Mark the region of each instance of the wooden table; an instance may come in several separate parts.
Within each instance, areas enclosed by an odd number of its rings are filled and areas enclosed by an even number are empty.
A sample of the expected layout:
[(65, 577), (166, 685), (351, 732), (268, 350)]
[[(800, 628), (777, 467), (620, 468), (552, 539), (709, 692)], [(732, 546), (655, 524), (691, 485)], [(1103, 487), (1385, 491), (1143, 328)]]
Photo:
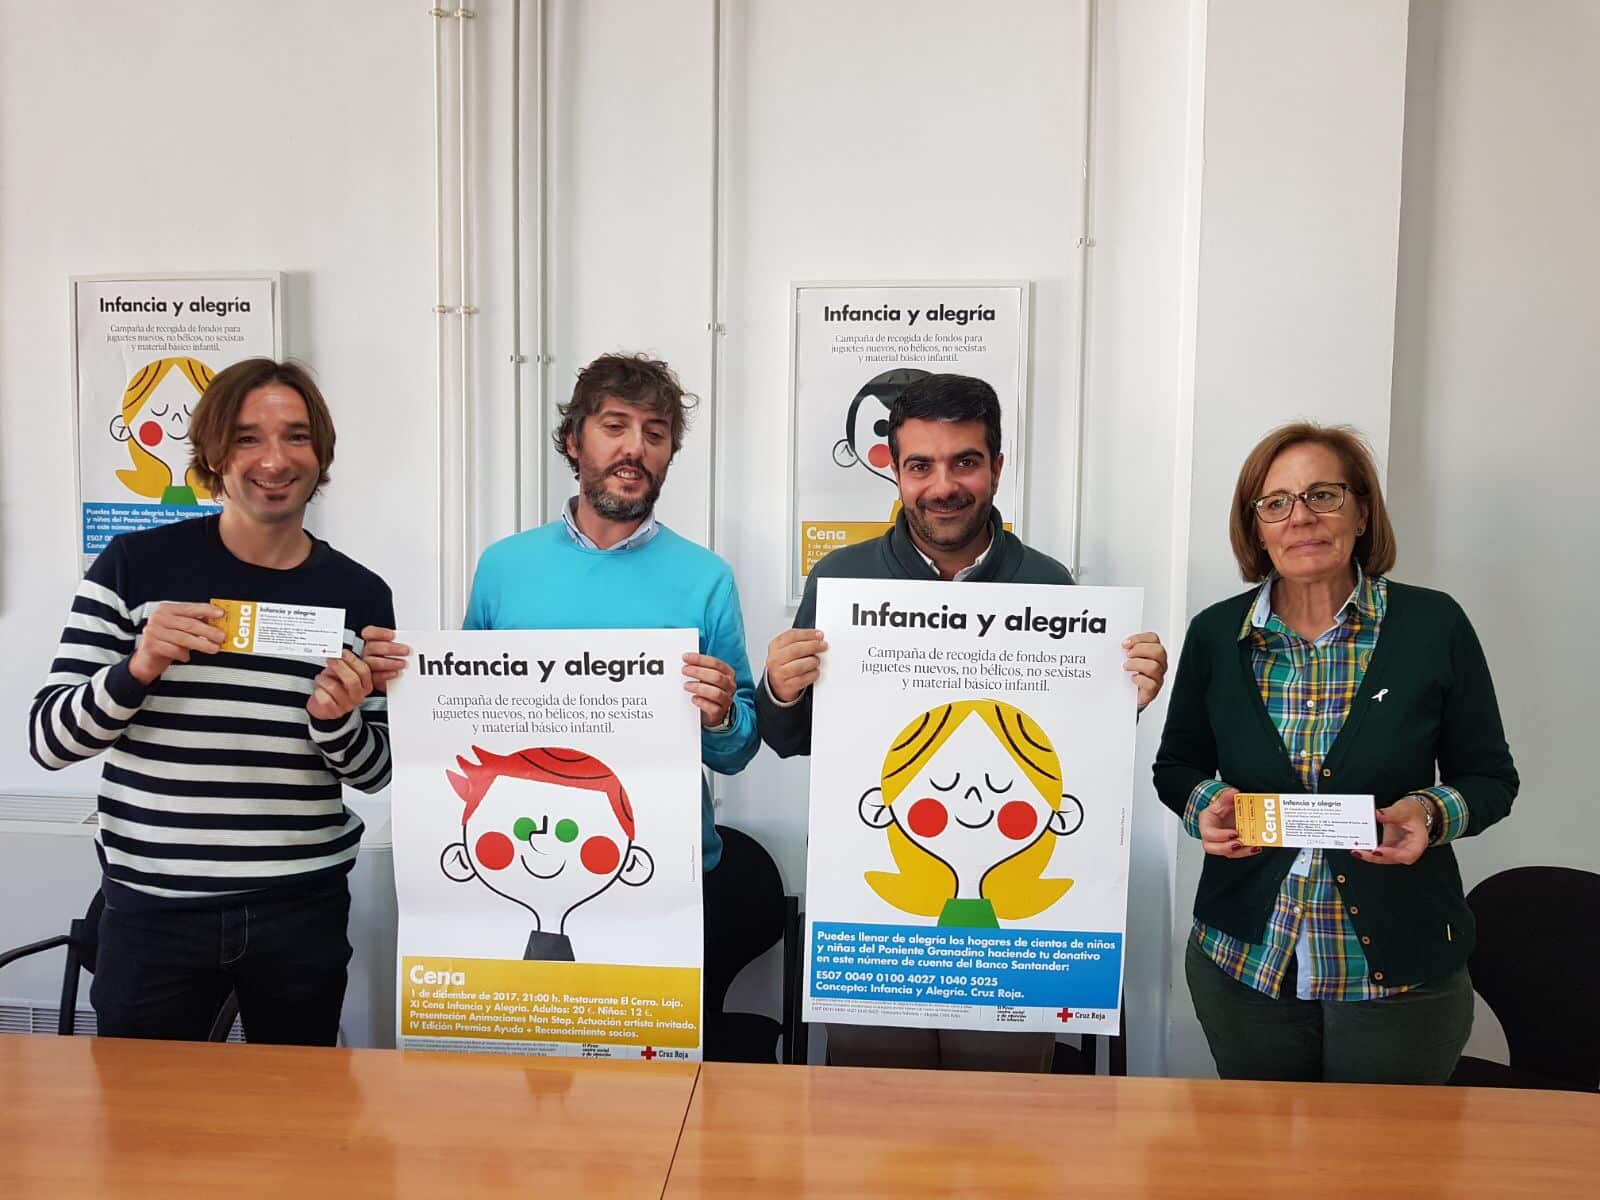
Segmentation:
[(286, 1197), (628, 1196), (669, 1197), (1020, 1196), (1117, 1194), (1179, 1197), (1300, 1195), (1595, 1196), (1600, 1175), (1600, 1097), (1573, 1093), (1269, 1084), (703, 1064), (641, 1063), (0, 1035), (0, 1198), (239, 1196)]
[(128, 1041), (115, 1039), (0, 1036), (0, 1198), (255, 1196), (308, 1200), (312, 1197), (660, 1196), (698, 1069), (693, 1063), (637, 1064), (508, 1056)]
[(669, 1197), (1010, 1196), (1114, 1194), (1181, 1197), (1282, 1195), (1593, 1196), (1600, 1194), (1600, 1095), (1509, 1090), (1312, 1085), (763, 1066), (704, 1063), (665, 1193)]

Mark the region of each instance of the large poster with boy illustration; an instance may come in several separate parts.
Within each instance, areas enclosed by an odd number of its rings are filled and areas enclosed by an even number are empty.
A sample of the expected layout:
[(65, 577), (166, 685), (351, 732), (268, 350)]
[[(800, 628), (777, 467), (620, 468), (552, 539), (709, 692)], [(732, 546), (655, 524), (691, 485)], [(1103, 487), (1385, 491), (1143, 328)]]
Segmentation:
[(1116, 1032), (1119, 1025), (1137, 700), (1121, 642), (1141, 628), (1142, 590), (1014, 584), (825, 579), (818, 584), (816, 622), (829, 646), (813, 696), (804, 1019), (939, 1028)]
[(215, 510), (217, 502), (191, 473), (188, 425), (195, 406), (217, 371), (253, 355), (277, 357), (280, 325), (278, 276), (271, 274), (233, 276), (78, 278), (72, 282), (74, 327), (80, 552), (89, 561), (118, 534), (170, 523)]
[(398, 1029), (402, 1047), (644, 1059), (691, 1059), (700, 1057), (702, 936), (699, 721), (682, 690), (681, 657), (698, 649), (693, 630), (402, 633), (413, 649), (409, 669), (389, 690), (389, 718), (393, 750), (392, 818), (398, 920)]

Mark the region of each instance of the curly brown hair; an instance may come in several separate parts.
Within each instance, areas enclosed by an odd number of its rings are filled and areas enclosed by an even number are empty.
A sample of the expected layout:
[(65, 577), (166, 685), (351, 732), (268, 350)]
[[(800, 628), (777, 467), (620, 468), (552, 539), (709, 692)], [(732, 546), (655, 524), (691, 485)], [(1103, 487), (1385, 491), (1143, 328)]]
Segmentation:
[(561, 420), (551, 436), (556, 448), (568, 462), (576, 478), (578, 474), (578, 462), (568, 449), (569, 438), (576, 444), (581, 443), (583, 421), (597, 411), (607, 398), (615, 398), (632, 406), (643, 407), (670, 420), (673, 455), (679, 450), (693, 410), (698, 403), (698, 397), (684, 391), (675, 373), (666, 363), (640, 354), (606, 354), (594, 360), (579, 373), (570, 402), (557, 409)]

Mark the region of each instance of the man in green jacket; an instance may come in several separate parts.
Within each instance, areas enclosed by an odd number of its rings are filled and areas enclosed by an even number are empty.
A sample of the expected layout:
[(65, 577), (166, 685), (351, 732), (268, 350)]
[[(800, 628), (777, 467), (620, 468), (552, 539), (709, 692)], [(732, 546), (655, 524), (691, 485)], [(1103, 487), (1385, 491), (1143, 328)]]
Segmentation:
[[(981, 379), (940, 373), (917, 381), (894, 399), (888, 421), (888, 442), (902, 506), (893, 527), (881, 537), (831, 552), (811, 572), (792, 628), (771, 641), (763, 679), (755, 694), (761, 738), (782, 758), (811, 753), (813, 691), (827, 646), (823, 632), (814, 628), (817, 579), (826, 577), (1028, 583), (1069, 585), (1074, 582), (1065, 565), (1025, 545), (1007, 529), (993, 503), (1003, 466), (1000, 404), (992, 387)], [(959, 1066), (977, 1069), (1049, 1070), (1054, 1038), (1047, 1034), (831, 1026), (829, 1036), (830, 1060), (858, 1065)], [(1124, 644), (1141, 711), (1158, 695), (1166, 670), (1166, 653), (1156, 633), (1133, 634)]]

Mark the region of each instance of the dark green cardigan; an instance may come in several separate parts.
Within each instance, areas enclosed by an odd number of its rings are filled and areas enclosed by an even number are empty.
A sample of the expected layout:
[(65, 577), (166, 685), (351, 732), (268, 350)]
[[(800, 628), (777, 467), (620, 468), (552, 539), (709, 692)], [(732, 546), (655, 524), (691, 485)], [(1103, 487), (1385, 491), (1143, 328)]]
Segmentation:
[[(1444, 593), (1392, 582), (1379, 639), (1348, 717), (1325, 759), (1318, 790), (1344, 794), (1373, 794), (1376, 807), (1386, 807), (1409, 792), (1434, 785), (1436, 781), (1459, 790), (1471, 814), (1464, 835), (1476, 835), (1507, 814), (1519, 787), (1484, 654), (1469, 621), (1457, 603)], [(1197, 783), (1215, 778), (1246, 792), (1301, 793), (1305, 788), (1266, 710), (1250, 663), (1251, 644), (1238, 636), (1257, 591), (1252, 590), (1209, 607), (1193, 619), (1184, 644), (1153, 774), (1161, 802), (1181, 816)], [(1465, 902), (1454, 852), (1447, 845), (1431, 847), (1411, 866), (1365, 864), (1344, 850), (1324, 852), (1350, 920), (1362, 940), (1371, 978), (1386, 985), (1417, 984), (1444, 977), (1465, 963), (1474, 943), (1474, 921)], [(1199, 921), (1252, 944), (1262, 940), (1271, 908), (1297, 852), (1271, 848), (1242, 860), (1206, 855), (1193, 911)]]

